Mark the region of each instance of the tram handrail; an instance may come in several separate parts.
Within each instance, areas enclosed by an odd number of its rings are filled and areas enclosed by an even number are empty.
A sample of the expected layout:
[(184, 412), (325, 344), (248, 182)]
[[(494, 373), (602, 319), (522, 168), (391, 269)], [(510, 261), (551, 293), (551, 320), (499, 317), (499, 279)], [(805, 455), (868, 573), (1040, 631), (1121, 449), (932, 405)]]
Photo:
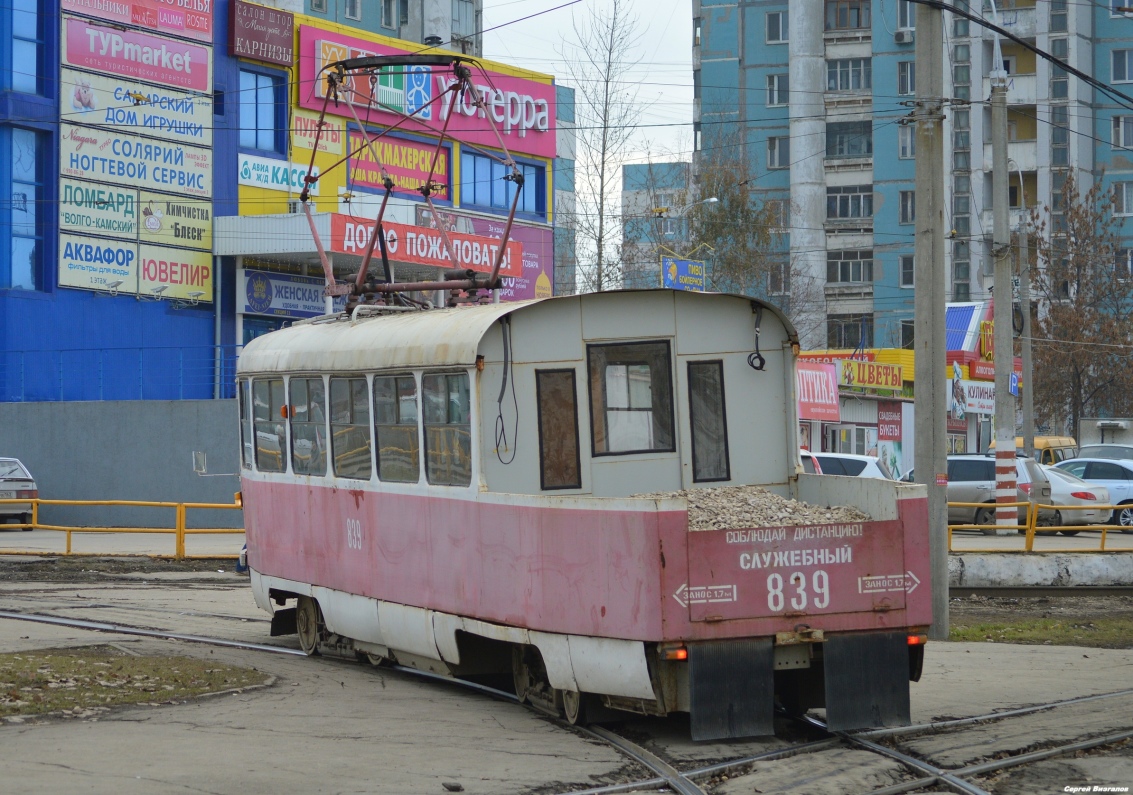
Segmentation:
[[(245, 528), (187, 528), (187, 510), (242, 510), (242, 501), (238, 497), (231, 503), (180, 502), (141, 500), (76, 500), (33, 498), (0, 499), (0, 505), (12, 504), (31, 505), (31, 522), (3, 525), (8, 528), (56, 531), (66, 533), (65, 555), (72, 555), (72, 534), (80, 533), (170, 534), (175, 536), (174, 559), (205, 557), (212, 559), (238, 558), (238, 554), (187, 555), (185, 549), (185, 536), (191, 535), (244, 534)], [(124, 507), (171, 508), (175, 510), (174, 527), (124, 527), (52, 525), (39, 523), (39, 509), (41, 505), (84, 507)], [(0, 549), (0, 554), (44, 554), (36, 551)]]
[[(1036, 534), (1043, 533), (1055, 534), (1063, 530), (1080, 530), (1102, 531), (1098, 548), (1058, 548), (1057, 553), (1129, 552), (1128, 549), (1113, 550), (1105, 548), (1109, 529), (1121, 529), (1120, 525), (1101, 523), (1082, 525), (1061, 525), (1039, 526), (1037, 522), (1040, 510), (1062, 511), (1099, 510), (1112, 511), (1127, 508), (1127, 505), (1102, 505), (1076, 506), (1057, 505), (1034, 502), (994, 503), (982, 502), (950, 502), (946, 505), (953, 507), (987, 508), (993, 511), (998, 507), (1018, 507), (1027, 506), (1026, 519), (1024, 524), (948, 524), (948, 552), (952, 551), (953, 530), (1018, 529), (1026, 532), (1024, 552), (1034, 552), (1034, 542)], [(998, 552), (1012, 552), (1016, 550), (992, 549), (964, 549), (967, 553)]]

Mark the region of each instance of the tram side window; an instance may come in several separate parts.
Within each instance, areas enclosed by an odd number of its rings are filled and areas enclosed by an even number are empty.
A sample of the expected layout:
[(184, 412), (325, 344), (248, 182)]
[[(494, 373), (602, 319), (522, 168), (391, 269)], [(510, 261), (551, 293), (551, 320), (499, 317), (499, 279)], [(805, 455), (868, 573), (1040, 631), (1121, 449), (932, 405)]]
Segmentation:
[(253, 420), (255, 435), (255, 459), (256, 469), (262, 472), (285, 472), (286, 428), (283, 421), (284, 395), (284, 384), (282, 379), (257, 379), (252, 382)]
[(641, 343), (588, 345), (589, 386), (591, 405), (593, 450), (595, 455), (602, 455), (657, 451), (674, 451), (672, 400), (672, 382), (669, 346), (667, 341)]
[(542, 490), (581, 488), (581, 472), (579, 448), (575, 371), (571, 370), (536, 370), (536, 377), (540, 450), (541, 486)]
[(292, 469), (295, 474), (317, 476), (326, 475), (326, 433), (325, 388), (321, 378), (294, 378), (290, 378), (291, 402)]
[(435, 485), (468, 486), (471, 481), (471, 435), (469, 379), (467, 373), (423, 375), (423, 392), (426, 456), (426, 474), (429, 483)]
[(730, 478), (722, 360), (699, 362), (689, 362), (688, 369), (689, 404), (694, 482), (722, 481)]
[(241, 458), (243, 467), (250, 469), (253, 465), (255, 448), (253, 442), (254, 436), (252, 422), (251, 404), (249, 398), (250, 381), (240, 380), (238, 384), (241, 446), (242, 452)]
[(335, 474), (340, 477), (369, 480), (371, 475), (371, 441), (369, 399), (365, 378), (330, 378), (331, 417), (331, 443)]
[(378, 455), (378, 473), (380, 481), (416, 483), (420, 480), (417, 391), (415, 378), (411, 374), (402, 376), (378, 377), (374, 379), (374, 410)]

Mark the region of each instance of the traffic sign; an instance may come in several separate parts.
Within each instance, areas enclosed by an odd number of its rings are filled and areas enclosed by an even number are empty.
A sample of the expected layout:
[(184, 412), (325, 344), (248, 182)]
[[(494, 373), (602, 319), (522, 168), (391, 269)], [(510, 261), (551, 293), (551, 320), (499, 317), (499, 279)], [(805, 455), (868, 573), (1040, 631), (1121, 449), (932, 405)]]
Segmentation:
[(1009, 393), (1014, 396), (1019, 396), (1019, 379), (1018, 374), (1012, 372), (1009, 377)]

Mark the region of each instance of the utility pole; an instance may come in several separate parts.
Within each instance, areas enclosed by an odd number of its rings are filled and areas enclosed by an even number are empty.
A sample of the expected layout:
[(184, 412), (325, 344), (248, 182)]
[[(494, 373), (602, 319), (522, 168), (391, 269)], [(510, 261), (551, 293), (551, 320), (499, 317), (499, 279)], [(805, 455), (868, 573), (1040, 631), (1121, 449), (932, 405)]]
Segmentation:
[(948, 602), (947, 485), (947, 448), (946, 421), (948, 386), (945, 349), (945, 230), (943, 96), (943, 11), (918, 2), (916, 9), (915, 79), (916, 83), (916, 151), (915, 204), (916, 208), (914, 328), (915, 378), (914, 426), (916, 438), (914, 461), (916, 480), (928, 488), (928, 520), (933, 616), (930, 638), (946, 641), (949, 633)]
[(1029, 457), (1034, 457), (1034, 436), (1033, 373), (1032, 366), (1030, 293), (1031, 277), (1029, 255), (1029, 233), (1027, 228), (1025, 190), (1022, 171), (1019, 170), (1020, 190), (1020, 205), (1024, 212), (1024, 216), (1019, 225), (1019, 255), (1020, 303), (1023, 316), (1022, 327), (1022, 336), (1020, 342), (1023, 372), (1023, 433), (1024, 453)]

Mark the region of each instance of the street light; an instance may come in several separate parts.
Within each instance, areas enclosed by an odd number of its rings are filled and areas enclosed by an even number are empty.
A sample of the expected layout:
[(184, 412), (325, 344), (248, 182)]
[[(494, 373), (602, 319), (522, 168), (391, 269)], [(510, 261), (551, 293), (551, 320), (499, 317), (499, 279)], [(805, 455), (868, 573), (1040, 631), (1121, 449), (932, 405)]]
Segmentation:
[[(670, 217), (681, 217), (691, 208), (704, 204), (711, 204), (718, 203), (719, 199), (716, 197), (711, 197), (685, 205), (679, 209)], [(659, 207), (653, 209), (653, 213), (658, 217), (663, 217), (673, 209), (669, 207)]]

